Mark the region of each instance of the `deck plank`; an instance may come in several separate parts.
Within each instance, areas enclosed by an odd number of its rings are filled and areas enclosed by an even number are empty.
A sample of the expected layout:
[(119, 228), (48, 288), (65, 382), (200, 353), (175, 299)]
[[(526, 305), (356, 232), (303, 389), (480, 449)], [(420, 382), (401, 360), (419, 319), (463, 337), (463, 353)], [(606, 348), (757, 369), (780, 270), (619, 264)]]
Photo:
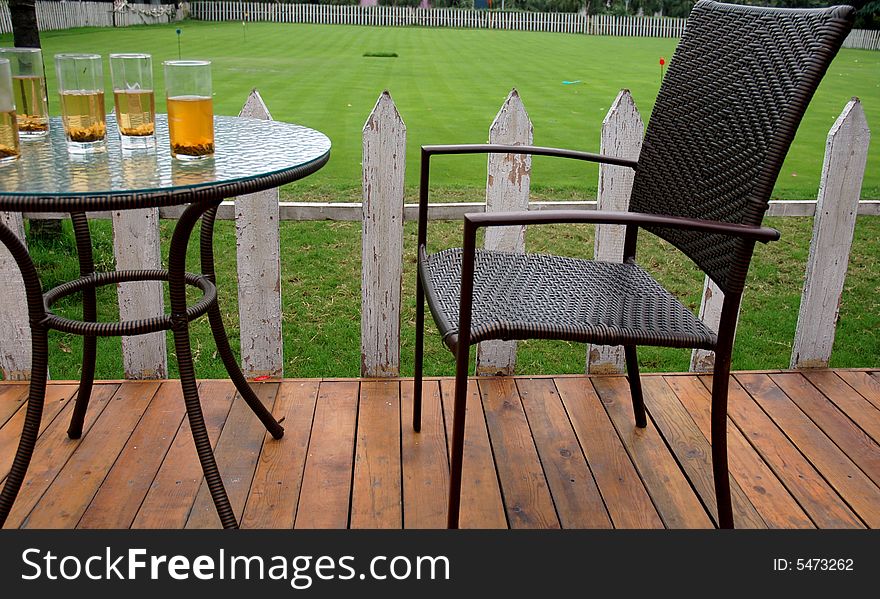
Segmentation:
[[(4, 480), (12, 464), (16, 450), (18, 446), (26, 413), (26, 409), (19, 409), (0, 429), (0, 472), (2, 476), (0, 481)], [(58, 415), (75, 395), (78, 389), (78, 385), (72, 384), (54, 384), (48, 386), (41, 420), (40, 435), (44, 433)]]
[[(512, 378), (494, 377), (477, 381), (484, 411), (510, 528), (534, 528), (538, 529), (559, 528), (559, 522), (544, 473), (516, 386)], [(469, 484), (465, 478), (463, 485)]]
[[(463, 455), (461, 500), (460, 505), (460, 528), (497, 529), (504, 529), (508, 527), (507, 518), (498, 477), (496, 470), (482, 403), (476, 381), (470, 380), (468, 384)], [(454, 379), (442, 379), (441, 384), (441, 393), (448, 444), (451, 453), (453, 412)]]
[(83, 435), (76, 450), (58, 474), (54, 481), (23, 523), (22, 528), (74, 528), (89, 505), (117, 458), (122, 452), (160, 386), (158, 382), (134, 382), (121, 386), (88, 433)]
[(556, 379), (556, 386), (596, 481), (612, 521), (617, 528), (659, 529), (665, 526), (623, 444), (589, 380), (578, 378)]
[(351, 529), (399, 529), (403, 526), (401, 476), (401, 442), (399, 381), (368, 380), (361, 383), (361, 387), (357, 429), (350, 523)]
[(584, 528), (609, 529), (613, 526), (597, 486), (552, 379), (518, 379), (516, 383), (552, 496), (562, 528)]
[(665, 526), (671, 529), (700, 529), (713, 528), (714, 524), (663, 439), (653, 420), (649, 418), (648, 426), (644, 429), (636, 427), (629, 386), (625, 377), (597, 377), (590, 380), (637, 469), (648, 492)]
[[(811, 375), (789, 374), (771, 375), (771, 380), (822, 430), (876, 485), (880, 485), (880, 445), (859, 426), (853, 420), (865, 420), (857, 415), (849, 419), (824, 393), (827, 389), (843, 393), (843, 390), (821, 383), (821, 387), (813, 387)], [(876, 410), (862, 398), (858, 396), (865, 405), (854, 405), (853, 408), (867, 408), (877, 413), (873, 415), (880, 424), (880, 411)], [(850, 393), (858, 395), (840, 379), (836, 380)]]
[(875, 407), (880, 411), (880, 381), (872, 376), (870, 372), (854, 370), (839, 370), (835, 373), (845, 381)]
[[(785, 382), (796, 385), (798, 390), (793, 393), (786, 393), (795, 400), (802, 397), (811, 401), (821, 399), (818, 404), (824, 414), (831, 412), (828, 417), (820, 419), (829, 426), (822, 428), (831, 436), (829, 429), (834, 424), (838, 428), (849, 430), (848, 426), (839, 424), (840, 419), (851, 420), (874, 440), (874, 444), (864, 444), (872, 450), (874, 460), (880, 459), (880, 455), (876, 450), (880, 437), (880, 410), (832, 371), (804, 371), (803, 375), (818, 391), (808, 389), (795, 374), (774, 375), (770, 377), (781, 386)], [(828, 410), (823, 408), (831, 407), (832, 402), (840, 410)], [(854, 432), (853, 440), (862, 441), (861, 437)], [(844, 438), (848, 435), (837, 435), (836, 441)], [(875, 469), (872, 480), (878, 482), (874, 475), (880, 475)], [(805, 405), (797, 404), (806, 412)], [(814, 422), (817, 418), (810, 414)], [(812, 412), (819, 412), (815, 408)]]
[(294, 528), (317, 529), (339, 529), (348, 527), (350, 499), (358, 405), (359, 383), (355, 381), (321, 382), (304, 471), (299, 503)]
[[(18, 528), (50, 487), (58, 474), (79, 446), (82, 440), (70, 440), (66, 433), (75, 402), (71, 400), (67, 402), (63, 409), (47, 427), (37, 441), (31, 463), (18, 496), (5, 523), (3, 528)], [(88, 410), (84, 419), (82, 438), (86, 436), (119, 388), (119, 384), (96, 384), (93, 389)]]
[[(231, 505), (236, 517), (240, 521), (256, 469), (266, 431), (264, 426), (252, 411), (242, 397), (236, 396), (214, 451), (215, 458)], [(222, 526), (206, 482), (203, 479), (185, 527), (189, 529), (216, 529)], [(258, 399), (272, 412), (280, 384), (278, 382), (251, 384)]]
[(29, 385), (21, 384), (4, 384), (0, 389), (0, 427), (3, 427), (19, 410), (26, 402), (29, 394)]
[[(657, 374), (643, 376), (650, 425), (645, 429), (635, 428), (627, 378), (572, 375), (472, 379), (468, 391), (461, 525), (467, 528), (547, 527), (711, 528), (714, 507), (709, 440), (709, 402), (711, 375)], [(262, 394), (275, 387), (273, 413), (285, 419), (286, 437), (274, 442), (238, 396), (231, 381), (203, 381), (199, 387), (209, 436), (236, 512), (245, 528), (444, 528), (446, 516), (453, 379), (424, 380), (423, 431), (412, 430), (412, 379), (310, 379), (259, 384)], [(880, 375), (875, 369), (736, 373), (731, 381), (728, 434), (737, 528), (875, 528), (880, 522), (880, 444), (876, 441)], [(50, 382), (37, 446), (25, 485), (5, 526), (105, 528), (180, 528), (220, 524), (204, 485), (177, 381), (107, 383), (97, 383), (81, 440), (71, 441), (65, 436), (78, 385)], [(27, 385), (0, 382), (0, 475), (9, 467), (19, 439)]]
[(730, 386), (728, 408), (729, 416), (773, 471), (776, 476), (787, 488), (819, 529), (864, 528), (864, 525), (849, 507), (769, 416), (758, 406), (734, 377)]
[[(202, 471), (193, 440), (188, 418), (184, 418), (165, 457), (130, 528), (139, 529), (182, 529), (188, 518), (203, 477)], [(215, 447), (236, 395), (236, 390), (231, 381), (204, 381), (198, 386), (205, 422), (212, 448)], [(178, 381), (172, 381), (165, 383), (176, 390), (179, 401), (183, 404), (182, 390)]]
[(447, 521), (447, 503), (449, 484), (449, 469), (446, 434), (442, 412), (442, 407), (439, 380), (423, 380), (422, 391), (422, 414), (421, 431), (417, 434), (412, 427), (413, 380), (403, 380), (401, 384), (401, 431), (403, 490), (403, 520), (405, 529), (445, 529)]
[[(717, 507), (715, 496), (710, 443), (703, 435), (682, 403), (663, 377), (645, 377), (643, 381), (644, 401), (655, 423), (660, 429), (701, 498), (704, 505), (717, 523)], [(735, 479), (731, 476), (730, 491), (736, 528), (747, 529), (759, 529), (768, 527)]]
[[(728, 446), (730, 471), (751, 502), (756, 508), (769, 528), (814, 528), (812, 521), (736, 426), (728, 421)], [(677, 376), (663, 377), (686, 408), (707, 440), (711, 439), (711, 377), (703, 384), (697, 376)]]
[(243, 514), (241, 528), (264, 529), (293, 529), (319, 387), (318, 381), (283, 381), (280, 387), (273, 414), (279, 420), (283, 418), (285, 433), (281, 440), (274, 440), (269, 433), (265, 434), (263, 445)]
[(179, 386), (168, 383), (162, 383), (139, 423), (78, 523), (77, 528), (126, 529), (130, 527), (145, 496), (171, 445), (185, 413)]

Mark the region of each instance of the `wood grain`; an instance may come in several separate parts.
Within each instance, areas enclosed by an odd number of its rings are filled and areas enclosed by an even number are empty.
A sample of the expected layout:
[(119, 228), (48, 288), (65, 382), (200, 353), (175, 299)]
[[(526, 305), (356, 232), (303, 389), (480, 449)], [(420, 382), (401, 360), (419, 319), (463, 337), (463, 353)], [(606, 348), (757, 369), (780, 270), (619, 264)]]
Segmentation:
[(871, 373), (867, 371), (849, 370), (837, 370), (835, 373), (845, 381), (876, 408), (880, 410), (880, 380), (871, 376)]
[(347, 382), (321, 382), (316, 408), (295, 523), (295, 528), (317, 529), (332, 529), (347, 528), (349, 520), (350, 499), (358, 405), (359, 384), (355, 381)]
[(285, 433), (282, 439), (276, 440), (266, 433), (241, 523), (242, 528), (267, 529), (291, 529), (294, 525), (306, 457), (308, 450), (319, 385), (318, 381), (286, 381), (281, 383), (273, 414), (279, 420), (283, 418)]
[(636, 427), (629, 385), (625, 377), (595, 377), (590, 380), (635, 466), (666, 528), (675, 529), (705, 529), (714, 527), (711, 519), (663, 439), (651, 418), (646, 428)]
[(499, 377), (480, 380), (478, 384), (500, 483), (503, 495), (510, 528), (559, 528), (559, 523), (544, 473), (514, 381), (508, 378)]
[[(157, 474), (130, 528), (137, 529), (182, 529), (188, 518), (203, 477), (202, 471), (193, 440), (188, 418), (184, 418)], [(209, 440), (214, 448), (236, 395), (236, 389), (230, 381), (204, 381), (198, 387)], [(179, 401), (183, 403), (182, 391), (178, 381), (166, 382), (177, 390)]]
[(556, 386), (604, 500), (607, 509), (616, 528), (663, 528), (663, 523), (620, 439), (592, 386), (587, 379), (556, 379)]
[(773, 381), (768, 375), (754, 374), (739, 374), (737, 379), (761, 407), (785, 432), (792, 441), (842, 497), (856, 512), (868, 526), (873, 528), (880, 525), (880, 489), (803, 413)]
[(597, 486), (552, 379), (517, 379), (516, 384), (540, 458), (562, 528), (612, 528), (612, 524)]
[(160, 386), (157, 382), (132, 382), (120, 388), (88, 432), (82, 436), (79, 445), (23, 524), (23, 528), (72, 528), (76, 526), (131, 435)]
[[(880, 459), (880, 455), (876, 455), (876, 441), (880, 443), (880, 411), (860, 393), (855, 390), (833, 371), (808, 371), (803, 371), (803, 376), (818, 389), (818, 392), (802, 386), (795, 377), (786, 376), (785, 379), (797, 383), (799, 391), (803, 388), (803, 397), (818, 402), (825, 407), (830, 407), (829, 400), (841, 410), (825, 410), (834, 414), (835, 420), (853, 420), (875, 443), (869, 445), (872, 449), (874, 459)], [(800, 393), (787, 393), (797, 402)], [(779, 385), (782, 378), (781, 374), (779, 379), (772, 377)], [(843, 424), (843, 428), (848, 428), (847, 424)], [(803, 405), (798, 404), (806, 412)], [(855, 439), (860, 437), (855, 433)]]
[(412, 428), (412, 413), (413, 381), (405, 380), (400, 382), (401, 414), (401, 436), (403, 484), (403, 515), (404, 529), (442, 529), (446, 527), (447, 503), (449, 483), (449, 467), (446, 434), (442, 411), (442, 406), (439, 381), (423, 379), (421, 432), (417, 433)]
[[(460, 528), (505, 529), (508, 525), (497, 472), (496, 471), (482, 404), (476, 382), (472, 380), (468, 383), (464, 440), (460, 519)], [(451, 453), (452, 435), (454, 380), (444, 378), (441, 382), (441, 392), (446, 430), (450, 432), (447, 437)]]
[[(717, 506), (715, 496), (710, 442), (703, 435), (681, 402), (662, 377), (645, 377), (643, 381), (644, 399), (654, 421), (663, 434), (708, 511), (717, 524)], [(738, 529), (761, 529), (767, 526), (736, 480), (731, 476), (730, 485), (735, 524)]]
[[(756, 452), (742, 433), (736, 426), (728, 421), (728, 446), (730, 471), (750, 501), (754, 505), (769, 528), (814, 528), (813, 523), (769, 467)], [(711, 440), (711, 377), (707, 377), (705, 386), (697, 376), (669, 376), (664, 379), (688, 411), (706, 439)]]
[(164, 382), (161, 386), (105, 479), (77, 524), (77, 528), (129, 528), (173, 441), (185, 413), (179, 386)]
[[(241, 518), (254, 475), (266, 432), (264, 426), (241, 397), (236, 396), (217, 443), (214, 453), (226, 492), (237, 519)], [(203, 479), (185, 527), (189, 529), (221, 528), (221, 524), (207, 485)], [(271, 412), (278, 393), (279, 383), (267, 383), (252, 384), (254, 392), (258, 398)]]

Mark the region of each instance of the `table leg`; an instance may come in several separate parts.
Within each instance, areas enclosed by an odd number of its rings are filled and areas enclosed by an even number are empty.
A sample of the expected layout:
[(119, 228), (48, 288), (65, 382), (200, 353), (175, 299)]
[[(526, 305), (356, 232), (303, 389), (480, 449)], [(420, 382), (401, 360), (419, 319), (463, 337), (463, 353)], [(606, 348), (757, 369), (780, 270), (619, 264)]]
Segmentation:
[[(240, 368), (230, 347), (223, 323), (218, 299), (209, 309), (208, 314), (211, 328), (219, 354), (231, 379), (244, 400), (274, 438), (279, 440), (283, 436), (284, 430), (252, 390)], [(200, 239), (201, 263), (201, 274), (216, 284), (213, 250), (213, 231), (217, 208), (213, 207), (202, 216)]]
[(41, 283), (33, 263), (24, 244), (7, 226), (0, 222), (0, 241), (9, 249), (21, 272), (25, 286), (32, 337), (32, 367), (27, 409), (19, 443), (13, 462), (0, 496), (0, 528), (4, 524), (20, 489), (29, 466), (39, 432), (45, 398), (48, 361), (48, 340), (45, 322), (46, 314), (43, 304)]
[[(96, 355), (96, 344), (97, 338), (93, 336), (83, 336), (83, 352), (81, 378), (74, 410), (67, 433), (69, 438), (74, 439), (80, 438), (94, 382)], [(95, 270), (88, 220), (84, 212), (76, 212), (71, 215), (76, 241), (80, 270), (80, 276), (86, 277), (94, 274)], [(83, 322), (97, 322), (96, 293), (95, 287), (82, 290)]]
[(190, 205), (179, 218), (173, 234), (169, 251), (169, 291), (171, 307), (172, 326), (181, 384), (188, 417), (197, 452), (210, 492), (222, 524), (224, 528), (237, 528), (238, 524), (224, 487), (213, 453), (200, 404), (191, 351), (187, 317), (185, 273), (186, 253), (189, 238), (197, 220), (205, 209), (204, 205)]

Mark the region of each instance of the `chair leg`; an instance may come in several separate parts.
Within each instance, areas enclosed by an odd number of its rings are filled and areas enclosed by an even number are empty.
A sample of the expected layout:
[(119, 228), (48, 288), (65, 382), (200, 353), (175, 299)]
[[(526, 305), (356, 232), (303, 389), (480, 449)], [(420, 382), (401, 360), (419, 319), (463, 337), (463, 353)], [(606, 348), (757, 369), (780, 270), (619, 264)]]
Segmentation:
[(467, 390), (469, 359), (469, 348), (465, 344), (465, 349), (457, 352), (453, 415), (452, 448), (450, 467), (450, 483), (448, 507), (448, 519), (447, 528), (452, 529), (457, 529), (459, 525), (463, 459), (464, 433), (465, 429)]
[(424, 321), (425, 317), (424, 302), (424, 291), (422, 286), (421, 277), (417, 273), (416, 292), (416, 327), (414, 371), (413, 408), (413, 420), (412, 425), (415, 432), (420, 432), (421, 426), (422, 402), (423, 358), (424, 346)]
[(627, 375), (629, 381), (634, 412), (635, 416), (636, 426), (644, 429), (647, 425), (647, 421), (640, 378), (636, 346), (629, 346), (624, 346)]
[(730, 355), (728, 351), (726, 356), (721, 356), (716, 353), (716, 361), (713, 375), (711, 421), (711, 434), (712, 460), (719, 528), (730, 529), (734, 528), (733, 514), (729, 478), (727, 444), (727, 403), (729, 384), (730, 362)]

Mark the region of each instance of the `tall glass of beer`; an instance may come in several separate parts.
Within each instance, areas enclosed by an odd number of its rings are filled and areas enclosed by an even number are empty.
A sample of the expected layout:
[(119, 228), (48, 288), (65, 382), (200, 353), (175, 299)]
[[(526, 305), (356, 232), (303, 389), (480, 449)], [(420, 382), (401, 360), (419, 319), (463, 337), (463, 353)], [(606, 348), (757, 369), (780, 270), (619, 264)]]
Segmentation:
[(211, 61), (183, 60), (163, 62), (165, 79), (169, 134), (172, 156), (185, 161), (209, 158), (214, 155), (214, 140), (211, 65)]
[(155, 106), (152, 69), (152, 58), (150, 54), (110, 54), (109, 58), (117, 123), (120, 136), (120, 145), (123, 150), (151, 149), (155, 148)]
[(63, 122), (69, 153), (89, 153), (106, 150), (106, 122), (104, 98), (102, 60), (99, 54), (56, 54), (55, 61)]
[(22, 140), (38, 139), (47, 135), (49, 130), (49, 116), (45, 77), (42, 55), (40, 48), (0, 48), (0, 58), (9, 60), (11, 70), (19, 134)]
[(9, 60), (0, 58), (0, 165), (16, 160), (20, 156), (18, 131), (17, 127), (15, 106), (13, 96), (13, 84)]

